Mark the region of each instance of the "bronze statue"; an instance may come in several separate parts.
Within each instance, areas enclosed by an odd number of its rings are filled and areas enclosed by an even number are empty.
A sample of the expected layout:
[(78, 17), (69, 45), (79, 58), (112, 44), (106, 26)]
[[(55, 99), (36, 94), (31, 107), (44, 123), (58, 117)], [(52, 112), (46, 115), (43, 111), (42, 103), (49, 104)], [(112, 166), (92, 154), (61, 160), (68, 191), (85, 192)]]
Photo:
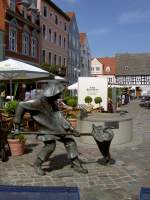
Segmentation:
[(112, 140), (114, 136), (114, 135), (113, 131), (109, 128), (101, 126), (95, 126), (93, 123), (92, 128), (92, 133), (91, 133), (93, 136), (100, 151), (103, 156), (103, 158), (101, 159), (99, 159), (99, 163), (103, 165), (112, 164), (116, 163), (114, 162), (116, 161), (112, 158), (111, 157), (109, 150), (110, 150), (110, 145)]
[(35, 98), (35, 99), (22, 102), (19, 103), (17, 107), (14, 119), (16, 130), (14, 131), (18, 131), (22, 122), (23, 115), (24, 115), (26, 111), (28, 111), (39, 126), (40, 133), (38, 134), (38, 138), (42, 140), (44, 144), (44, 145), (38, 155), (34, 163), (34, 168), (36, 173), (40, 175), (44, 175), (45, 171), (42, 169), (42, 165), (49, 157), (54, 151), (56, 146), (56, 140), (62, 142), (64, 145), (66, 149), (68, 156), (68, 157), (71, 161), (71, 167), (76, 171), (80, 173), (88, 173), (87, 169), (83, 168), (83, 167), (78, 157), (78, 155), (77, 146), (75, 141), (71, 136), (67, 136), (67, 133), (71, 132), (74, 134), (76, 134), (74, 130), (70, 124), (64, 117), (62, 113), (59, 110), (57, 102), (65, 88), (65, 85), (57, 80), (51, 80), (48, 87), (47, 88), (43, 93), (43, 94)]

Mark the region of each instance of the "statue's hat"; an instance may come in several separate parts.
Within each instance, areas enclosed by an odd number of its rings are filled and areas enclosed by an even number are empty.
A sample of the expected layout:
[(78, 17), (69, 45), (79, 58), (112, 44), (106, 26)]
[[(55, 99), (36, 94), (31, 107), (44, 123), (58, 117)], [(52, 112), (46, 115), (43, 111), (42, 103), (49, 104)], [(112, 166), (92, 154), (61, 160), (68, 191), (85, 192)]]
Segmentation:
[(50, 80), (48, 83), (48, 85), (46, 89), (44, 91), (43, 95), (47, 97), (51, 97), (63, 92), (65, 88), (65, 84), (57, 80)]

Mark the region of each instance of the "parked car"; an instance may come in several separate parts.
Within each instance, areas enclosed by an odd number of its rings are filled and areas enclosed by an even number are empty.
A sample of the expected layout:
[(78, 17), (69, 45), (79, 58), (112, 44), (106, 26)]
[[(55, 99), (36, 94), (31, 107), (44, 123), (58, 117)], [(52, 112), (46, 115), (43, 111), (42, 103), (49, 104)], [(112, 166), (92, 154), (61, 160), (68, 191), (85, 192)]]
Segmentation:
[(142, 96), (141, 101), (139, 105), (142, 107), (150, 108), (150, 96)]

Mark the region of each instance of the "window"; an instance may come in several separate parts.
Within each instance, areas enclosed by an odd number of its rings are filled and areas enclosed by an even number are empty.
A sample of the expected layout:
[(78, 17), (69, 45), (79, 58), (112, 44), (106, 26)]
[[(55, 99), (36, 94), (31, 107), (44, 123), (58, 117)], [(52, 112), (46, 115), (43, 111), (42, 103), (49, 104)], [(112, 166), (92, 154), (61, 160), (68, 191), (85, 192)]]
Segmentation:
[(16, 0), (10, 0), (10, 9), (14, 11), (16, 10)]
[(56, 14), (55, 17), (55, 24), (58, 24), (58, 18)]
[(111, 83), (113, 82), (113, 79), (112, 78), (108, 78), (108, 82)]
[(64, 24), (64, 30), (66, 31), (67, 30), (67, 26), (65, 22)]
[(9, 33), (9, 50), (13, 51), (17, 51), (17, 32), (15, 28), (10, 28)]
[(65, 49), (66, 47), (66, 39), (64, 37), (64, 45), (63, 45)]
[(29, 55), (29, 34), (26, 32), (23, 33), (22, 44), (22, 53), (25, 55)]
[(50, 59), (52, 59), (52, 55), (50, 51), (49, 53), (49, 64), (51, 65), (52, 60)]
[(96, 71), (99, 71), (100, 69), (100, 67), (96, 67)]
[(51, 29), (49, 29), (49, 42), (51, 42), (51, 33), (52, 35)]
[(58, 33), (54, 32), (54, 41), (55, 45), (57, 41), (57, 34)]
[(75, 37), (72, 37), (72, 44), (75, 49)]
[(31, 42), (31, 56), (33, 57), (37, 57), (37, 39), (34, 37), (32, 37)]
[(66, 66), (66, 58), (64, 58), (63, 66)]
[(106, 67), (106, 72), (108, 72), (108, 74), (111, 70), (109, 66)]
[(43, 38), (46, 40), (47, 38), (46, 32), (46, 28), (45, 24), (43, 24), (42, 29)]
[(59, 56), (59, 66), (61, 66), (61, 56)]
[(74, 32), (76, 30), (76, 26), (74, 22), (73, 24), (73, 26)]
[(46, 51), (44, 50), (42, 50), (42, 63), (45, 63), (46, 59)]
[(61, 35), (59, 35), (59, 45), (61, 48)]
[(55, 53), (54, 58), (54, 65), (58, 64), (57, 63), (57, 55)]
[(48, 7), (44, 6), (43, 11), (44, 17), (47, 17), (47, 8)]

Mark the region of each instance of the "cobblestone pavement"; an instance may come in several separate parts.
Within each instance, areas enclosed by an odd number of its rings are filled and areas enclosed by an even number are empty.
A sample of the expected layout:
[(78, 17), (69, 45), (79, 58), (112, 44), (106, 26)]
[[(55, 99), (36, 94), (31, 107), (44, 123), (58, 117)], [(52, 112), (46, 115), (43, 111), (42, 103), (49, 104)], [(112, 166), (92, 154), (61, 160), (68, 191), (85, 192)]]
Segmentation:
[(100, 166), (97, 161), (101, 156), (96, 146), (78, 143), (79, 153), (84, 165), (90, 172), (86, 175), (79, 174), (71, 169), (66, 156), (66, 152), (63, 145), (58, 143), (55, 151), (48, 162), (43, 165), (47, 173), (46, 176), (41, 177), (35, 174), (32, 166), (31, 166), (42, 144), (37, 141), (33, 136), (29, 136), (27, 140), (27, 149), (25, 155), (17, 157), (10, 157), (8, 161), (4, 163), (0, 161), (0, 184), (22, 185), (43, 186), (78, 186), (80, 189), (80, 196), (81, 200), (137, 200), (138, 198), (141, 186), (150, 186), (150, 158), (149, 154), (150, 148), (150, 110), (140, 107), (138, 101), (132, 101), (129, 105), (122, 108), (128, 110), (133, 119), (133, 141), (125, 145), (115, 145), (111, 147), (111, 153), (116, 162), (116, 164), (112, 166)]

